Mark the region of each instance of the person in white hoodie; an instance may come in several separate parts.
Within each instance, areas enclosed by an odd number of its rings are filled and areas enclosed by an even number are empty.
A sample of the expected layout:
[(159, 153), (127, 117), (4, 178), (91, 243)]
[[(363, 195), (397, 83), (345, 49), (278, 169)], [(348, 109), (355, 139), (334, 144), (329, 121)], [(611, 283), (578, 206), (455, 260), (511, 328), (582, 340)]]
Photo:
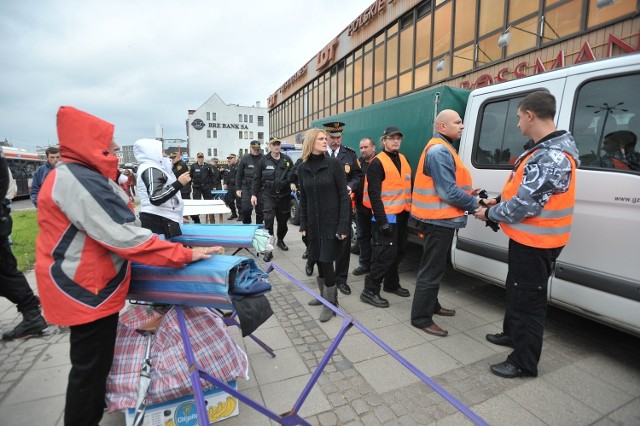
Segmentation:
[(191, 178), (188, 173), (182, 174), (176, 179), (171, 169), (170, 159), (163, 157), (162, 142), (154, 139), (140, 139), (134, 143), (134, 155), (140, 164), (138, 168), (136, 187), (141, 202), (140, 217), (141, 225), (155, 233), (169, 238), (180, 235), (180, 224), (182, 220), (184, 204), (180, 194), (182, 187), (190, 182)]

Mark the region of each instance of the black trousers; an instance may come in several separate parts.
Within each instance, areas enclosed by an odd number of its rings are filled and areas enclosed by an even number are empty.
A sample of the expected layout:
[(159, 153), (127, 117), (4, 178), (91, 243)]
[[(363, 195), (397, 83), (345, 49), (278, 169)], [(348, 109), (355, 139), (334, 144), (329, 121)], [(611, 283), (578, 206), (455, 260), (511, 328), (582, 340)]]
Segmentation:
[(364, 207), (358, 207), (356, 211), (356, 229), (357, 239), (360, 251), (359, 258), (359, 266), (365, 268), (370, 268), (372, 255), (372, 221), (371, 223), (372, 215), (371, 210)]
[(88, 323), (70, 327), (70, 357), (72, 366), (69, 375), (66, 397), (64, 420), (65, 426), (97, 426), (102, 418), (105, 406), (106, 382), (113, 360), (119, 313)]
[(201, 186), (197, 187), (193, 186), (193, 199), (196, 200), (202, 199), (206, 200), (210, 200), (213, 199), (212, 188), (206, 188)]
[[(190, 190), (188, 191), (181, 192), (181, 196), (183, 200), (187, 200), (191, 198), (191, 192)], [(190, 217), (193, 221), (195, 223), (200, 223), (200, 220), (199, 215), (191, 215)]]
[[(243, 224), (252, 224), (252, 214), (254, 208), (251, 203), (251, 188), (243, 186), (241, 196), (241, 201)], [(262, 224), (264, 221), (264, 214), (263, 195), (259, 193), (257, 196), (257, 205), (255, 206), (256, 218), (256, 224)]]
[(0, 236), (0, 296), (4, 297), (17, 306), (18, 310), (22, 313), (29, 310), (38, 309), (38, 303), (36, 298), (24, 275), (17, 269), (17, 261), (12, 251), (9, 243), (8, 236)]
[(404, 256), (406, 244), (407, 236), (408, 213), (405, 212), (397, 215), (397, 222), (394, 224), (390, 224), (391, 236), (385, 236), (380, 229), (380, 225), (376, 222), (372, 222), (372, 259), (369, 273), (366, 276), (371, 279), (365, 281), (365, 288), (376, 294), (380, 293), (381, 282), (385, 290), (392, 291), (400, 287), (399, 278), (398, 267)]
[(514, 350), (507, 358), (509, 362), (535, 376), (539, 373), (537, 366), (540, 358), (543, 341), (543, 336), (547, 307), (547, 294), (548, 280), (556, 260), (563, 248), (543, 249), (526, 246), (510, 239), (509, 244), (508, 264), (509, 268), (506, 283), (506, 310), (503, 325), (503, 332), (512, 338)]
[(277, 223), (277, 240), (283, 240), (288, 232), (288, 221), (290, 217), (291, 196), (287, 194), (284, 196), (263, 192), (264, 216), (264, 221), (265, 227), (271, 235), (274, 235), (274, 218)]
[(238, 213), (241, 213), (241, 198), (237, 197), (235, 188), (230, 188), (225, 195), (224, 200), (225, 204), (230, 208), (232, 216), (238, 215)]
[(349, 271), (349, 267), (351, 254), (350, 250), (351, 246), (351, 223), (353, 216), (351, 209), (349, 209), (349, 226), (346, 238), (339, 243), (339, 254), (337, 260), (336, 259), (335, 264), (336, 284), (346, 284)]
[(445, 274), (447, 266), (447, 256), (450, 250), (455, 229), (431, 224), (424, 224), (423, 228), (424, 238), (423, 252), (418, 272), (411, 312), (411, 323), (414, 327), (425, 328), (433, 325), (433, 314), (441, 309), (438, 299), (438, 295), (440, 284)]

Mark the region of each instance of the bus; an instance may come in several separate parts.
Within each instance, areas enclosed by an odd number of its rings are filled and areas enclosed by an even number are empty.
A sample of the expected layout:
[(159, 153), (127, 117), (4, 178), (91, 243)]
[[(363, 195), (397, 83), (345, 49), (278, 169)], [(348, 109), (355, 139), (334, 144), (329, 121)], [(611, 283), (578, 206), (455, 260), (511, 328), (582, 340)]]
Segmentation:
[(18, 198), (29, 197), (30, 190), (33, 176), (38, 167), (46, 162), (45, 158), (36, 153), (29, 152), (21, 148), (9, 147), (4, 146), (3, 149), (9, 168), (17, 185), (17, 192), (14, 198)]

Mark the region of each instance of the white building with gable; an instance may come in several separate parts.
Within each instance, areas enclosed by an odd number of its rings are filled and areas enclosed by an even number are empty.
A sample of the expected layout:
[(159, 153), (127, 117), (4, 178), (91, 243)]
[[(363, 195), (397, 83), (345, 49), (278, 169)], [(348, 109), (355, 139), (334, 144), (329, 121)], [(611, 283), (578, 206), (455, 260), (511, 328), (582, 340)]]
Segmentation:
[(216, 93), (196, 110), (189, 110), (186, 125), (189, 153), (190, 158), (194, 160), (198, 152), (204, 153), (206, 162), (215, 157), (222, 161), (226, 161), (226, 157), (233, 152), (240, 157), (249, 151), (249, 145), (252, 140), (259, 140), (265, 150), (269, 135), (269, 124), (267, 108), (260, 107), (260, 102), (256, 102), (256, 106), (241, 106), (237, 104), (227, 104)]

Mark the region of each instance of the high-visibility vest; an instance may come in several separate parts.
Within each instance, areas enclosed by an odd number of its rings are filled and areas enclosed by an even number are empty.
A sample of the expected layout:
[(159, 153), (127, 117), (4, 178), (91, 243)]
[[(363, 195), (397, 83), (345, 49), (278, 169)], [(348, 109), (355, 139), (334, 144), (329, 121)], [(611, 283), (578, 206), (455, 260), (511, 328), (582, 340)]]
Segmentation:
[(470, 194), (472, 191), (472, 181), (470, 172), (464, 165), (456, 152), (451, 145), (441, 138), (433, 137), (426, 146), (420, 158), (416, 174), (412, 196), (411, 215), (422, 220), (431, 220), (450, 219), (462, 216), (466, 213), (460, 208), (447, 203), (439, 197), (432, 178), (424, 173), (424, 166), (426, 159), (427, 151), (436, 144), (444, 145), (451, 153), (454, 159), (455, 167), (456, 186), (464, 192)]
[[(388, 155), (382, 152), (376, 156), (380, 161), (384, 170), (385, 178), (382, 182), (381, 193), (381, 198), (384, 208), (386, 214), (396, 214), (410, 210), (411, 202), (411, 167), (403, 154), (398, 154), (400, 159), (401, 167), (399, 172), (396, 166)], [(368, 191), (368, 181), (365, 175), (363, 194), (363, 205), (368, 208), (372, 208), (371, 202)]]
[[(542, 248), (557, 248), (566, 245), (569, 240), (575, 200), (575, 187), (576, 169), (575, 160), (569, 155), (565, 153), (571, 164), (572, 169), (570, 185), (566, 192), (552, 195), (538, 216), (526, 218), (520, 222), (508, 224), (504, 222), (499, 223), (505, 234), (518, 243), (531, 247)], [(535, 151), (522, 159), (514, 172), (512, 172), (505, 185), (501, 197), (501, 201), (509, 201), (515, 196), (522, 181), (525, 164)]]

